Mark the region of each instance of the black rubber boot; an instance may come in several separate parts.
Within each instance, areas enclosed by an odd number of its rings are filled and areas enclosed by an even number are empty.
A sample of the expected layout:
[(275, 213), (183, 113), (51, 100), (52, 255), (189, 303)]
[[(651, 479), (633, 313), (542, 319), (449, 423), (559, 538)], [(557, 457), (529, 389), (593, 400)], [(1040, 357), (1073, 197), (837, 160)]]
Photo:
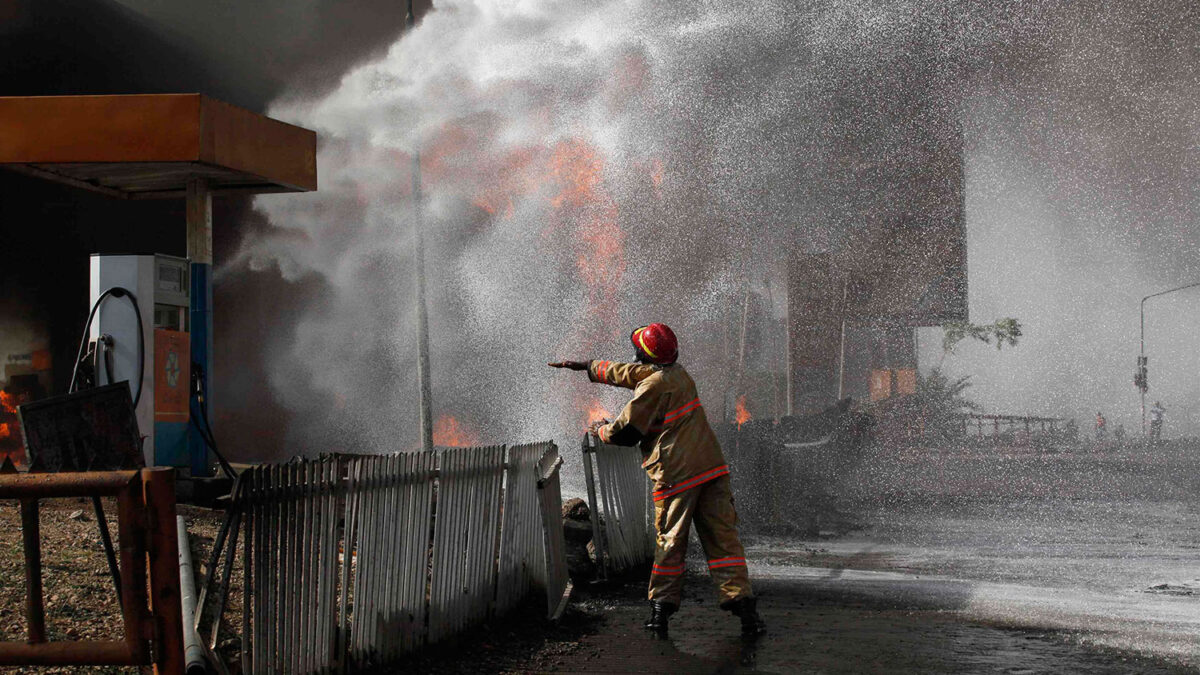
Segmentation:
[(742, 636), (747, 637), (755, 637), (767, 633), (767, 626), (757, 612), (757, 599), (753, 597), (744, 597), (734, 601), (721, 604), (721, 608), (730, 612), (741, 619)]
[(644, 625), (647, 629), (654, 631), (660, 635), (665, 635), (668, 631), (668, 624), (670, 616), (674, 614), (678, 609), (677, 605), (650, 600), (651, 613), (649, 618)]

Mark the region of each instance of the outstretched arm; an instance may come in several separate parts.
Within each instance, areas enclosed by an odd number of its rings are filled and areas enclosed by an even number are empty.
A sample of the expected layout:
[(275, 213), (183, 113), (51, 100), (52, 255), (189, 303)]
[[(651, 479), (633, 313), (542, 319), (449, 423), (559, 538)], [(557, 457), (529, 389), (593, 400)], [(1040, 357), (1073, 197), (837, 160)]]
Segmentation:
[(574, 370), (587, 370), (590, 381), (631, 389), (636, 388), (638, 384), (657, 371), (654, 366), (646, 364), (591, 360), (583, 362), (579, 361), (564, 361), (547, 363), (550, 367)]
[(655, 366), (637, 363), (625, 363), (609, 361), (595, 361), (590, 362), (588, 373), (591, 381), (629, 389), (634, 389), (645, 379), (656, 372)]

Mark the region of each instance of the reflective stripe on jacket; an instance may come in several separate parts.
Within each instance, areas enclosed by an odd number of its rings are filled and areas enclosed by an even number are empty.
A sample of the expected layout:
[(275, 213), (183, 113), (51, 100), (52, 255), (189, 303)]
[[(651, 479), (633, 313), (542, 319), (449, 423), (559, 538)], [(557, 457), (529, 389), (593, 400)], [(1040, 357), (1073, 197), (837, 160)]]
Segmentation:
[(718, 442), (708, 422), (693, 380), (681, 365), (673, 364), (665, 366), (592, 360), (587, 371), (592, 381), (635, 390), (634, 396), (613, 422), (600, 428), (599, 433), (603, 442), (621, 445), (640, 444), (644, 458), (643, 466), (654, 484), (654, 497), (657, 501), (701, 485), (729, 472)]

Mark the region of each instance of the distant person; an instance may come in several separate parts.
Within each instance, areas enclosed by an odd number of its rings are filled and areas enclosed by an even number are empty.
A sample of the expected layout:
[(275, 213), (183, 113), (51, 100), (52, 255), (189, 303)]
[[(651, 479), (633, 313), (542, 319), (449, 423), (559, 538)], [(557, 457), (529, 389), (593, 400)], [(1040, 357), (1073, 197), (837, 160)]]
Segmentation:
[(1156, 442), (1160, 439), (1163, 424), (1166, 410), (1159, 401), (1155, 401), (1150, 411), (1150, 417), (1151, 421), (1150, 428), (1150, 437), (1151, 441)]
[(1075, 419), (1068, 419), (1065, 424), (1062, 433), (1063, 439), (1069, 443), (1074, 444), (1079, 441), (1079, 427)]
[(1125, 436), (1125, 429), (1123, 424), (1118, 424), (1114, 431), (1114, 439), (1119, 443), (1123, 443)]
[(1107, 431), (1106, 426), (1106, 419), (1099, 410), (1096, 414), (1095, 428), (1096, 438), (1100, 442), (1105, 439)]

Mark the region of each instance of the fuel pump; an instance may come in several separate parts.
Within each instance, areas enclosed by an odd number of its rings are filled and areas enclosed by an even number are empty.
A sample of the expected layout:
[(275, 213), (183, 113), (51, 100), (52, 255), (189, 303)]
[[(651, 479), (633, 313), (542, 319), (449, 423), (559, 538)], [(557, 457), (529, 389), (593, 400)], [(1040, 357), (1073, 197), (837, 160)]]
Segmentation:
[(97, 385), (128, 381), (136, 401), (135, 410), (139, 428), (144, 436), (142, 450), (146, 465), (175, 467), (194, 477), (211, 476), (208, 448), (189, 444), (192, 383), (191, 369), (190, 290), (190, 265), (187, 259), (161, 255), (96, 255), (91, 257), (91, 299), (94, 306), (109, 289), (119, 289), (132, 295), (136, 301), (128, 303), (105, 299), (96, 309), (96, 315), (90, 326), (90, 339), (93, 345), (93, 381)]

